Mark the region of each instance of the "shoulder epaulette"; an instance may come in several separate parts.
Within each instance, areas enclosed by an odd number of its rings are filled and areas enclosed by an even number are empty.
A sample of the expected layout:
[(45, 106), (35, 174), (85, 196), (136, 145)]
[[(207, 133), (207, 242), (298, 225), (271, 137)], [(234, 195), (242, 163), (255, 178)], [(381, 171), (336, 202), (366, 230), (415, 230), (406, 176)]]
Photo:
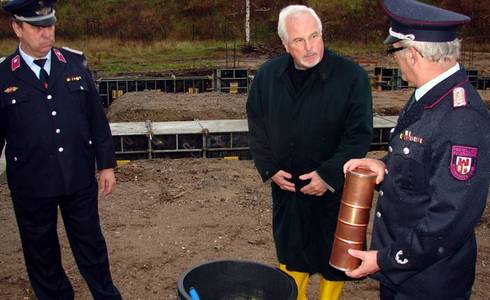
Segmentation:
[(465, 89), (462, 87), (457, 87), (453, 89), (453, 108), (467, 106), (468, 102), (467, 100), (466, 93)]
[(61, 48), (65, 50), (81, 56), (83, 55), (83, 52), (78, 50), (73, 49), (68, 47), (63, 47)]
[(1, 57), (0, 60), (0, 64), (4, 62), (6, 59), (6, 57)]

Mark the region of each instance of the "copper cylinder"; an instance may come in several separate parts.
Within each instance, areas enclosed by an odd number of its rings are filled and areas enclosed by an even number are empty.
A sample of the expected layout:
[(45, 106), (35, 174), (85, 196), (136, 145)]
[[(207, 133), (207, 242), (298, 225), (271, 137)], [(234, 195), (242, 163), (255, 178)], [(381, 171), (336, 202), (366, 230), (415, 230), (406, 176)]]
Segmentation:
[(363, 250), (366, 243), (366, 234), (372, 202), (375, 184), (376, 175), (374, 172), (361, 168), (357, 168), (347, 172), (343, 190), (334, 241), (329, 262), (332, 267), (344, 271), (350, 271), (356, 269), (361, 264), (361, 260), (350, 255), (347, 251), (349, 249)]

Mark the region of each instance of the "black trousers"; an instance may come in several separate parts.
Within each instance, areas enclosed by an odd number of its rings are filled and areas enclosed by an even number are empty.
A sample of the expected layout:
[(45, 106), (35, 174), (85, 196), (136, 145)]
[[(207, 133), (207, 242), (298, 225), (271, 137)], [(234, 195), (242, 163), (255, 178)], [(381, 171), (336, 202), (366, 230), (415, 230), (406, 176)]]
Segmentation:
[(34, 291), (39, 300), (56, 299), (74, 299), (73, 289), (62, 266), (60, 247), (57, 232), (57, 226), (58, 206), (60, 209), (67, 236), (78, 267), (89, 288), (94, 299), (121, 299), (119, 292), (113, 283), (110, 272), (108, 255), (105, 240), (101, 231), (98, 210), (98, 188), (95, 180), (90, 186), (73, 194), (47, 198), (33, 198), (22, 196), (12, 195), (15, 213), (19, 229), (27, 271)]

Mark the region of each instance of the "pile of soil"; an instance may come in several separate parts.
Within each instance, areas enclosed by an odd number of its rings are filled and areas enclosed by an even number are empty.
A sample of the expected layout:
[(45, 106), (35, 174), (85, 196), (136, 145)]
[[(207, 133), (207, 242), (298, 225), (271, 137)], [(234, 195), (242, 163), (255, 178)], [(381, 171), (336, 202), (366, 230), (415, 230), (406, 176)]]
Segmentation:
[(165, 93), (158, 91), (146, 91), (142, 92), (133, 92), (127, 93), (115, 100), (109, 108), (107, 115), (110, 122), (133, 122), (149, 120), (154, 122), (173, 121), (209, 120), (224, 119), (246, 119), (246, 113), (245, 107), (246, 101), (246, 95), (242, 94), (229, 94), (213, 92), (211, 93), (189, 94), (179, 93)]
[[(189, 94), (181, 94), (166, 93), (155, 91), (147, 91), (143, 92), (133, 92), (127, 93), (115, 100), (111, 105), (108, 111), (108, 117), (110, 122), (132, 122), (150, 120), (154, 122), (174, 121), (207, 120), (232, 119), (246, 119), (246, 95), (242, 94), (211, 93)], [(373, 91), (373, 110), (376, 115), (398, 115), (413, 91), (412, 89), (406, 89), (394, 91)], [(490, 90), (485, 91), (479, 91), (490, 109)]]

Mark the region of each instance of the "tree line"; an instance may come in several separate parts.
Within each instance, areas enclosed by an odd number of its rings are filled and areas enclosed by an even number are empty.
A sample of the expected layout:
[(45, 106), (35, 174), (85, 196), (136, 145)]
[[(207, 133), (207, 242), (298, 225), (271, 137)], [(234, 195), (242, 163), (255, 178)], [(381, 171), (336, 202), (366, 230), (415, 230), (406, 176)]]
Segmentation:
[[(57, 34), (67, 39), (75, 39), (89, 37), (102, 37), (119, 39), (124, 41), (133, 40), (137, 41), (172, 40), (218, 40), (243, 42), (245, 38), (245, 0), (90, 0), (59, 0), (56, 6), (58, 19)], [(314, 8), (318, 13), (324, 23), (324, 34), (327, 39), (346, 41), (377, 42), (384, 36), (389, 22), (382, 9), (378, 0), (328, 0), (290, 1), (250, 0), (251, 6), (250, 30), (252, 43), (261, 44), (277, 44), (278, 40), (276, 32), (277, 18), (280, 9), (289, 4), (305, 4)], [(472, 19), (471, 23), (463, 28), (462, 35), (475, 41), (486, 43), (490, 41), (490, 34), (486, 32), (490, 25), (490, 7), (486, 1), (476, 0), (427, 0), (423, 1), (469, 15)], [(9, 24), (9, 17), (3, 10), (0, 14), (0, 38), (13, 37)]]

